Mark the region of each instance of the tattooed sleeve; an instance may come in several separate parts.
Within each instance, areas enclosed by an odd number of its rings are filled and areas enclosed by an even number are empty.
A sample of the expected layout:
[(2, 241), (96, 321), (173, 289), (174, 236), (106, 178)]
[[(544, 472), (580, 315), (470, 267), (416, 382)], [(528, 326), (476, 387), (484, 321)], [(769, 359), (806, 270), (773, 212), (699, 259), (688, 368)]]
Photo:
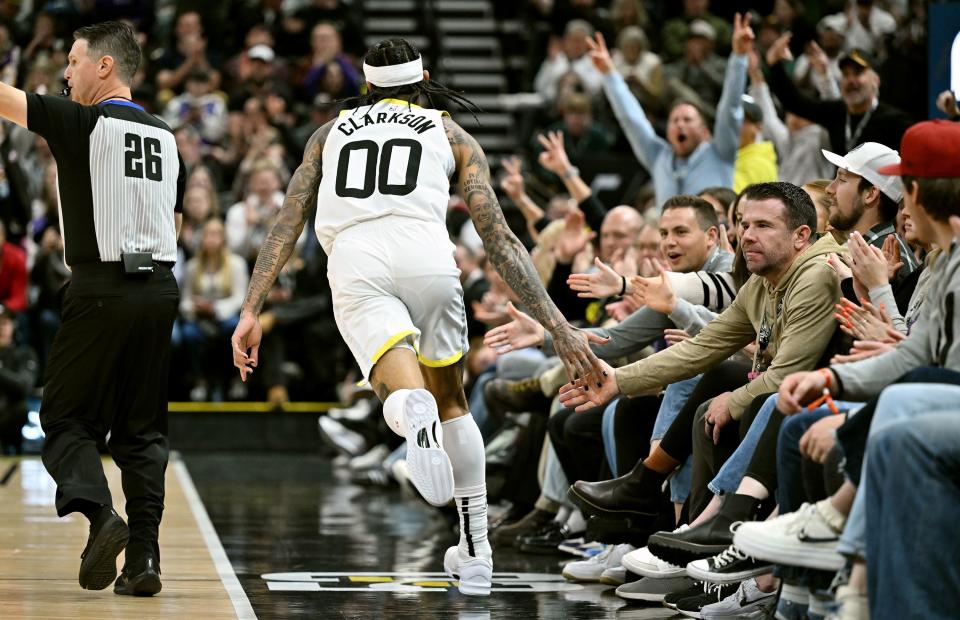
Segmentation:
[(285, 198), (275, 224), (261, 246), (251, 278), (247, 295), (243, 303), (242, 312), (259, 313), (270, 290), (279, 272), (290, 256), (308, 218), (315, 208), (322, 171), (321, 157), (325, 141), (335, 121), (329, 122), (315, 132), (306, 145), (303, 161), (294, 173), (288, 186)]
[(552, 331), (566, 323), (565, 319), (549, 297), (540, 280), (527, 251), (508, 227), (491, 184), (490, 170), (481, 148), (474, 138), (461, 129), (455, 122), (445, 116), (443, 120), (447, 135), (453, 151), (459, 174), (459, 193), (466, 203), (475, 226), (482, 240), (488, 258), (505, 281), (517, 295), (521, 303), (530, 314), (547, 329)]

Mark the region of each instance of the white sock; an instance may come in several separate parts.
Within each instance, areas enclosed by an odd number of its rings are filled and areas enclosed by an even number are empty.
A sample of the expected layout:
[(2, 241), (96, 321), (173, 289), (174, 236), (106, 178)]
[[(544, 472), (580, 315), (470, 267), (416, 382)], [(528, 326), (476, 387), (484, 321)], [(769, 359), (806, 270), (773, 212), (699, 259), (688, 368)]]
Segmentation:
[(459, 554), (461, 559), (478, 558), (492, 558), (492, 551), (487, 538), (487, 504), (485, 478), (485, 455), (482, 435), (470, 413), (442, 423), (445, 438), (444, 447), (452, 465), (454, 478), (454, 500), (460, 519), (460, 532)]
[(586, 527), (586, 521), (581, 511), (575, 508), (571, 512), (565, 524), (568, 532), (577, 533), (585, 531)]
[(805, 588), (791, 584), (784, 584), (779, 599), (789, 601), (804, 606), (808, 605), (809, 599), (809, 591)]
[(561, 525), (565, 524), (570, 515), (572, 510), (569, 506), (562, 504), (556, 515), (554, 520)]

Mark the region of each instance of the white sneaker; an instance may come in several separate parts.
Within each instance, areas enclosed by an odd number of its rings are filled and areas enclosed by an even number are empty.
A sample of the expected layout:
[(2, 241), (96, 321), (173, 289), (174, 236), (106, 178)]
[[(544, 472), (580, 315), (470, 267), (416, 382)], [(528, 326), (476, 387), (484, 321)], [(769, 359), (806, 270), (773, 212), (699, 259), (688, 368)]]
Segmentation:
[(492, 560), (485, 558), (470, 558), (465, 560), (460, 557), (458, 546), (453, 546), (447, 549), (444, 558), (444, 569), (452, 577), (459, 580), (459, 589), (462, 594), (473, 596), (489, 596), (492, 585)]
[(774, 563), (835, 572), (844, 567), (846, 560), (837, 550), (840, 532), (831, 526), (821, 514), (816, 504), (803, 504), (798, 511), (760, 522), (748, 522), (741, 524), (734, 534), (734, 545), (747, 555)]
[(386, 444), (379, 444), (362, 455), (350, 459), (349, 464), (349, 468), (354, 471), (360, 471), (380, 466), (386, 458), (392, 452)]
[(824, 620), (869, 620), (870, 616), (867, 594), (849, 586), (841, 586), (837, 589), (836, 596), (836, 601), (837, 609), (826, 616)]
[(571, 562), (565, 565), (562, 572), (563, 576), (570, 581), (591, 583), (600, 582), (601, 577), (607, 569), (620, 566), (622, 557), (635, 548), (628, 544), (608, 545), (599, 553), (585, 560)]
[(406, 459), (410, 480), (428, 503), (437, 506), (444, 506), (453, 499), (454, 485), (452, 466), (449, 459), (442, 446), (442, 429), (435, 401), (425, 390), (414, 390), (408, 396), (404, 404), (404, 413), (407, 427), (406, 432), (407, 455)]
[(367, 418), (373, 410), (374, 400), (369, 398), (359, 398), (354, 405), (344, 408), (330, 408), (326, 414), (334, 420), (344, 420), (358, 422)]
[(321, 416), (318, 421), (318, 425), (321, 439), (339, 452), (352, 458), (364, 453), (367, 448), (365, 439), (362, 435), (349, 429), (340, 422), (325, 416)]
[[(686, 574), (685, 568), (664, 561), (650, 552), (648, 547), (643, 547), (624, 556), (622, 563), (623, 567), (635, 574), (651, 578), (669, 578), (681, 576)], [(682, 532), (690, 527), (685, 524), (673, 531)]]
[(700, 611), (700, 618), (712, 620), (729, 620), (745, 618), (769, 618), (777, 603), (777, 591), (767, 593), (759, 590), (754, 579), (749, 579), (742, 582), (736, 592), (719, 602), (704, 606)]

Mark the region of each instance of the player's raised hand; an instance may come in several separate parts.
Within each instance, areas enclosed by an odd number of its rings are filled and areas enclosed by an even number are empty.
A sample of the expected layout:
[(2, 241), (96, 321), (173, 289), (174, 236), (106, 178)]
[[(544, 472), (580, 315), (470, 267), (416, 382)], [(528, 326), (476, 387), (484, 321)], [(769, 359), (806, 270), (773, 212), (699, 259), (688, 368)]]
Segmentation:
[(594, 38), (586, 37), (586, 42), (590, 50), (589, 54), (594, 65), (600, 73), (605, 75), (614, 71), (615, 67), (613, 61), (602, 34), (599, 31), (595, 33)]
[(737, 54), (744, 55), (753, 50), (755, 38), (755, 34), (750, 26), (751, 16), (748, 12), (743, 15), (739, 13), (735, 13), (733, 23), (732, 44), (732, 51)]
[(578, 297), (585, 298), (604, 298), (620, 295), (625, 281), (623, 277), (596, 256), (594, 260), (597, 272), (572, 274), (568, 278), (567, 283), (571, 290), (578, 291)]
[(565, 370), (570, 381), (582, 380), (586, 390), (593, 386), (600, 387), (608, 373), (604, 363), (596, 357), (590, 347), (590, 343), (605, 344), (608, 339), (572, 326), (568, 322), (564, 322), (550, 331), (553, 337), (556, 354), (564, 364)]
[(516, 308), (512, 302), (508, 302), (506, 309), (511, 321), (488, 331), (484, 338), (484, 344), (492, 349), (499, 355), (522, 348), (534, 346), (539, 346), (543, 344), (545, 331), (543, 327), (530, 316)]
[(242, 313), (234, 333), (231, 338), (234, 366), (239, 369), (241, 380), (245, 382), (248, 375), (252, 373), (258, 362), (258, 351), (262, 336), (262, 330), (256, 315), (249, 313)]

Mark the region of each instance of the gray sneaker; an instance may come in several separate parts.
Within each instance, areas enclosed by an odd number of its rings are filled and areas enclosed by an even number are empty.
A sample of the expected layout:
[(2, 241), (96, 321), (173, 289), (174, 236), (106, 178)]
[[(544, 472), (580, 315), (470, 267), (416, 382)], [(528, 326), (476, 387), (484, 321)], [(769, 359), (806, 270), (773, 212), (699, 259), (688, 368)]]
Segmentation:
[(695, 582), (687, 576), (674, 577), (658, 579), (645, 577), (635, 581), (623, 584), (616, 589), (616, 595), (624, 599), (654, 602), (662, 602), (665, 595), (690, 588)]
[(777, 601), (777, 591), (767, 593), (759, 590), (754, 579), (749, 579), (742, 582), (736, 592), (718, 602), (703, 607), (700, 611), (701, 619), (720, 620), (729, 620), (745, 618), (768, 618), (775, 608)]

